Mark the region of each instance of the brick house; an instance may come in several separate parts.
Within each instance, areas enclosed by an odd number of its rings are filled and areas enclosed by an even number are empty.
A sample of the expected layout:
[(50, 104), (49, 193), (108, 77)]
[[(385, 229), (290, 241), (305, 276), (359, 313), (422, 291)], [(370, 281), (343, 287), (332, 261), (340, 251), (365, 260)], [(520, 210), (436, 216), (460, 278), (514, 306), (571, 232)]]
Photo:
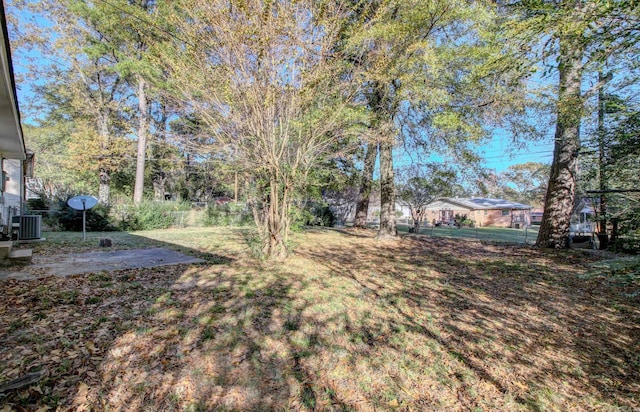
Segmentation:
[(477, 227), (490, 226), (520, 228), (531, 226), (531, 206), (509, 201), (503, 199), (481, 198), (474, 197), (470, 198), (441, 198), (427, 205), (426, 222), (431, 223), (453, 224), (453, 220), (456, 215), (466, 215), (468, 219), (472, 220)]

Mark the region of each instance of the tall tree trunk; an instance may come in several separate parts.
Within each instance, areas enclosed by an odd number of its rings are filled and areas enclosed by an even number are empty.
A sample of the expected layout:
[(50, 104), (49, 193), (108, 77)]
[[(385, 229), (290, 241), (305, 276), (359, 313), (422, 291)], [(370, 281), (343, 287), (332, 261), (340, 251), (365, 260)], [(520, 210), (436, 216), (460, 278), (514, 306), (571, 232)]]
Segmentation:
[(239, 184), (239, 178), (237, 170), (234, 174), (234, 203), (238, 204)]
[(580, 125), (583, 107), (583, 101), (581, 93), (583, 45), (578, 37), (569, 35), (560, 37), (559, 76), (559, 85), (554, 152), (550, 178), (546, 194), (543, 218), (536, 244), (541, 247), (556, 248), (567, 248), (569, 244), (568, 240), (570, 232), (570, 220), (575, 201), (576, 180), (578, 151), (580, 144)]
[(165, 199), (166, 185), (167, 178), (165, 173), (161, 170), (156, 170), (152, 176), (152, 180), (154, 192), (154, 200), (161, 201)]
[(100, 113), (98, 117), (97, 124), (98, 134), (100, 139), (101, 151), (101, 156), (105, 156), (100, 161), (98, 173), (99, 182), (98, 202), (103, 205), (108, 205), (110, 200), (110, 192), (111, 170), (109, 163), (111, 161), (110, 156), (110, 148), (109, 125), (108, 114), (104, 113)]
[(168, 177), (161, 160), (165, 155), (165, 145), (167, 141), (167, 137), (166, 135), (168, 127), (169, 116), (168, 116), (166, 104), (161, 104), (161, 117), (157, 124), (155, 138), (151, 150), (153, 159), (151, 162), (153, 172), (152, 175), (152, 181), (154, 192), (154, 200), (159, 201), (165, 200), (165, 196)]
[(191, 185), (191, 172), (190, 174), (191, 165), (190, 163), (191, 157), (189, 152), (187, 152), (185, 157), (184, 168), (184, 187), (182, 195), (183, 199), (182, 200), (186, 201), (191, 202), (193, 198), (193, 191)]
[(269, 178), (269, 183), (264, 186), (255, 188), (254, 197), (250, 202), (254, 217), (255, 223), (262, 241), (262, 251), (263, 257), (269, 260), (280, 260), (286, 257), (287, 251), (288, 234), (290, 223), (290, 212), (291, 208), (290, 193), (290, 186), (286, 180), (283, 181), (275, 174)]
[(397, 237), (397, 230), (395, 210), (395, 190), (393, 164), (392, 151), (393, 144), (390, 142), (382, 142), (380, 145), (380, 175), (381, 197), (380, 226), (377, 237), (381, 238)]
[(410, 206), (411, 217), (413, 221), (413, 227), (409, 227), (409, 232), (418, 233), (420, 229), (420, 225), (419, 210), (412, 205), (410, 203), (409, 208)]
[(111, 178), (109, 169), (106, 167), (100, 167), (99, 174), (99, 189), (98, 200), (100, 204), (105, 205), (109, 205), (110, 191), (110, 184)]
[(372, 186), (374, 168), (378, 152), (378, 142), (374, 143), (369, 143), (367, 146), (365, 157), (361, 184), (357, 201), (354, 226), (363, 228), (367, 226), (367, 220), (370, 197)]
[(133, 199), (134, 203), (139, 203), (143, 201), (145, 167), (147, 139), (147, 133), (149, 120), (148, 115), (148, 106), (146, 92), (146, 81), (139, 75), (137, 75), (138, 87), (138, 93), (139, 119), (138, 132), (137, 153), (136, 172)]
[[(606, 77), (600, 69), (599, 74), (599, 81), (600, 87), (598, 93), (598, 179), (598, 189), (602, 191), (607, 189), (607, 183), (605, 165), (605, 161), (606, 157), (605, 152), (606, 149), (605, 138), (606, 140), (604, 122), (605, 108), (604, 87), (607, 80), (607, 75)], [(606, 193), (601, 193), (600, 196), (598, 232), (606, 235), (607, 217), (606, 219), (607, 201)]]

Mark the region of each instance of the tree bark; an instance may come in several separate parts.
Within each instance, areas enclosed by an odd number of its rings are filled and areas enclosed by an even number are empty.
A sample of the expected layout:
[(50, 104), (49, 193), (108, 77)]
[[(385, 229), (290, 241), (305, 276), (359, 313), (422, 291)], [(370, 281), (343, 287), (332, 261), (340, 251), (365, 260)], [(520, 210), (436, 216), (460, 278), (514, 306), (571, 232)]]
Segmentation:
[(110, 192), (111, 170), (109, 164), (112, 159), (109, 159), (110, 153), (109, 148), (110, 144), (109, 131), (109, 116), (105, 113), (100, 113), (98, 117), (97, 124), (98, 134), (100, 139), (101, 151), (101, 158), (98, 173), (99, 181), (98, 202), (103, 205), (108, 205), (110, 200)]
[(378, 143), (370, 143), (367, 147), (365, 157), (361, 184), (360, 188), (356, 208), (354, 227), (367, 228), (367, 220), (370, 197), (372, 187), (373, 175), (376, 160), (378, 153)]
[(108, 205), (110, 196), (110, 180), (111, 182), (110, 171), (105, 167), (100, 167), (99, 174), (99, 189), (98, 200), (100, 204), (104, 205)]
[(583, 107), (583, 101), (581, 93), (583, 45), (577, 36), (560, 36), (559, 74), (559, 87), (554, 152), (550, 177), (545, 199), (544, 214), (536, 244), (537, 246), (551, 248), (565, 248), (569, 247), (570, 221), (575, 201), (575, 196), (578, 152), (580, 143), (580, 125)]
[[(160, 159), (162, 159), (166, 156), (164, 148), (167, 142), (167, 131), (169, 128), (169, 117), (166, 104), (161, 104), (161, 117), (157, 124), (158, 133), (156, 134), (151, 149), (153, 159), (151, 162), (153, 172), (152, 175), (152, 181), (154, 192), (154, 200), (159, 201), (165, 200), (165, 196), (168, 178), (167, 174)], [(152, 133), (151, 137), (154, 137)]]
[[(606, 148), (605, 139), (606, 139), (604, 122), (605, 110), (604, 85), (606, 84), (607, 78), (603, 73), (601, 69), (599, 72), (599, 82), (601, 86), (598, 91), (598, 175), (598, 189), (602, 191), (606, 190), (607, 186), (606, 172), (605, 168), (606, 158), (605, 152)], [(606, 235), (607, 219), (606, 213), (607, 209), (607, 198), (605, 193), (601, 193), (600, 198), (599, 211), (598, 232)]]
[(262, 253), (263, 257), (269, 260), (283, 260), (287, 255), (287, 251), (288, 234), (290, 223), (290, 215), (291, 207), (289, 182), (279, 180), (275, 173), (269, 179), (268, 185), (258, 189), (257, 193), (265, 193), (264, 197), (260, 196), (250, 202), (253, 212), (255, 222), (262, 240)]
[(147, 139), (147, 133), (149, 120), (148, 116), (148, 105), (146, 93), (146, 82), (141, 75), (137, 75), (138, 87), (137, 95), (138, 94), (139, 117), (138, 134), (137, 151), (136, 172), (133, 199), (134, 203), (139, 203), (143, 201), (145, 167)]
[(395, 210), (395, 189), (392, 150), (393, 144), (390, 142), (384, 142), (380, 144), (380, 173), (381, 195), (380, 226), (377, 237), (381, 238), (397, 237), (397, 230)]
[(161, 170), (156, 170), (153, 175), (152, 180), (154, 192), (154, 200), (161, 201), (165, 199), (166, 185), (167, 178), (165, 173)]

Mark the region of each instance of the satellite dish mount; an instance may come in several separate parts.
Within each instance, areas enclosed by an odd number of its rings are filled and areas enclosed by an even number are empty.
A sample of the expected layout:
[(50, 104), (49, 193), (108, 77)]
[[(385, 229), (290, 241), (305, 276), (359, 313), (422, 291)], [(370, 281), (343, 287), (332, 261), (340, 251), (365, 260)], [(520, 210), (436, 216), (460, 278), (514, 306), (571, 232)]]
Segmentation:
[(87, 195), (81, 195), (70, 198), (67, 203), (70, 207), (76, 210), (83, 210), (83, 241), (87, 240), (86, 239), (86, 211), (92, 208), (97, 205), (98, 201), (95, 197)]

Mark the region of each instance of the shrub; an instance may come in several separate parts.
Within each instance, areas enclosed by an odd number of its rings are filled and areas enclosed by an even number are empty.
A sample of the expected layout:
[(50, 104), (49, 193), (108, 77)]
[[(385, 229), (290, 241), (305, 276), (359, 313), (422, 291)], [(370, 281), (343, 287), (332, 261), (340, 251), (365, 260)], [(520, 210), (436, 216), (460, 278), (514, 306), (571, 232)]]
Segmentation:
[(302, 215), (304, 225), (317, 226), (326, 226), (330, 227), (334, 225), (336, 221), (336, 218), (332, 210), (326, 205), (320, 203), (314, 202), (309, 202), (306, 206)]
[(42, 222), (52, 230), (61, 229), (58, 220), (56, 207), (58, 207), (58, 200), (53, 201), (49, 201), (41, 196), (36, 199), (31, 199), (27, 200), (27, 214), (34, 215), (38, 215), (42, 216)]
[(222, 204), (210, 203), (207, 206), (203, 221), (204, 226), (228, 226), (235, 225), (240, 226), (250, 224), (253, 220), (251, 215), (243, 204), (237, 204), (230, 202)]
[[(69, 207), (66, 200), (59, 199), (56, 203), (45, 222), (52, 227), (65, 231), (82, 231), (83, 212), (73, 209)], [(115, 230), (109, 218), (109, 207), (102, 205), (97, 205), (86, 211), (86, 229), (92, 231), (106, 231)]]
[(117, 214), (119, 221), (119, 226), (121, 230), (129, 230), (133, 231), (142, 230), (165, 229), (174, 225), (176, 220), (175, 212), (177, 212), (189, 210), (189, 205), (184, 203), (177, 202), (155, 201), (146, 201), (139, 204), (129, 204), (119, 205)]

